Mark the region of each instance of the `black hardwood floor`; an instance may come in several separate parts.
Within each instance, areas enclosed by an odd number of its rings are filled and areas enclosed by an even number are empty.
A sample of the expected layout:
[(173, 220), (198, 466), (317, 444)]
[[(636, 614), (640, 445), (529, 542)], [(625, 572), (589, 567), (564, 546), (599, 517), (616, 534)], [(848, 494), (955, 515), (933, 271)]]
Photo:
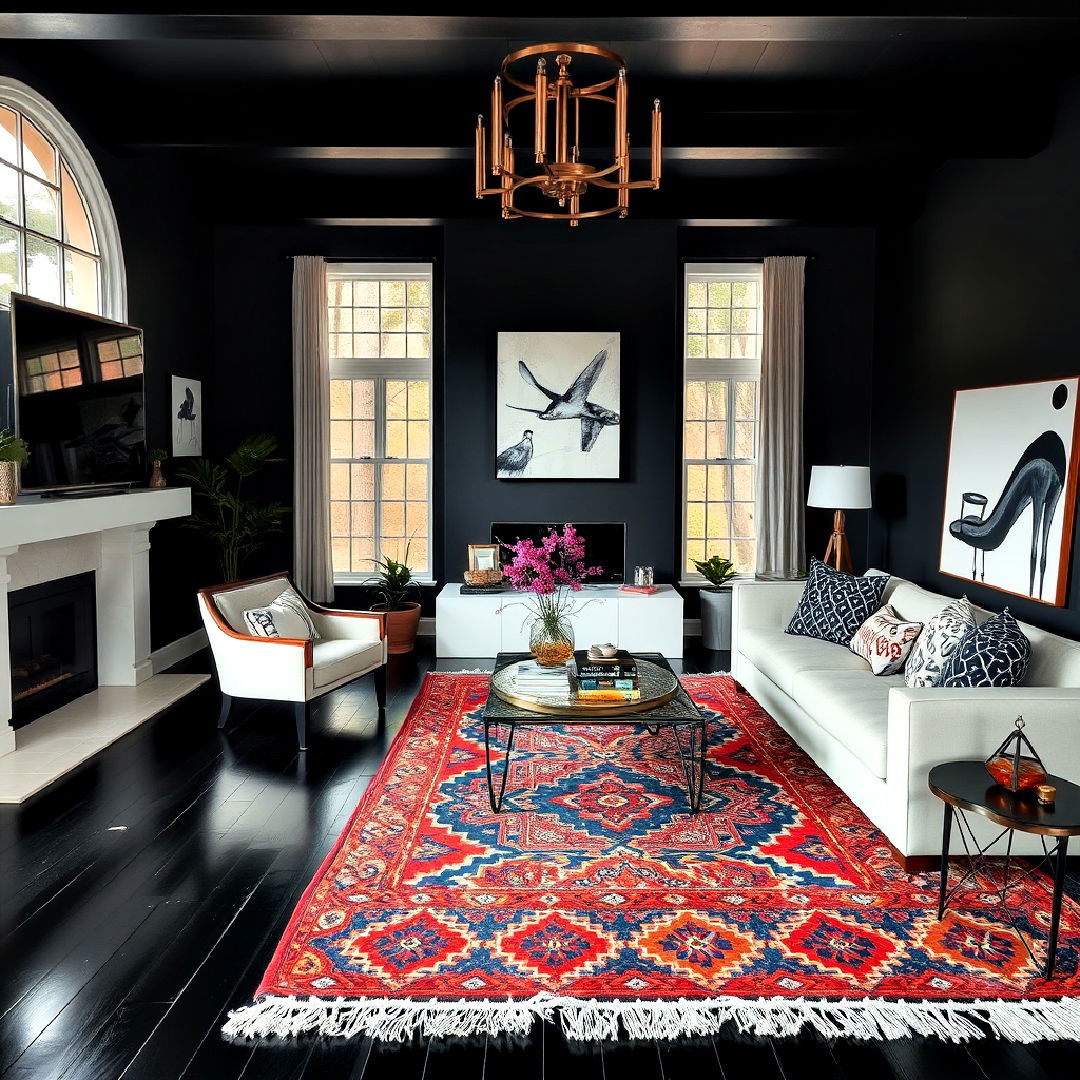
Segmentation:
[[(538, 1025), (528, 1040), (414, 1041), (403, 1045), (314, 1039), (258, 1043), (225, 1041), (219, 1031), (227, 1010), (248, 1002), (296, 901), (364, 791), (433, 659), (430, 639), (423, 639), (414, 654), (391, 660), (386, 730), (379, 731), (370, 679), (331, 695), (314, 709), (309, 752), (297, 753), (290, 708), (238, 702), (225, 732), (216, 731), (217, 691), (211, 683), (20, 807), (0, 806), (0, 1076), (7, 1080), (235, 1080), (381, 1080), (622, 1080), (791, 1080), (816, 1073), (846, 1078), (1001, 1077), (1023, 1080), (1075, 1075), (1078, 1044), (1012, 1046), (991, 1040), (965, 1047), (918, 1039), (879, 1044), (826, 1040), (816, 1036), (773, 1040), (731, 1035), (675, 1044), (570, 1046), (556, 1025)], [(688, 642), (685, 671), (725, 670), (729, 657), (696, 649)], [(187, 660), (178, 670), (209, 670), (207, 656)], [(445, 670), (482, 666), (483, 661), (442, 661)], [(1080, 897), (1080, 881), (1074, 871), (1069, 891)]]

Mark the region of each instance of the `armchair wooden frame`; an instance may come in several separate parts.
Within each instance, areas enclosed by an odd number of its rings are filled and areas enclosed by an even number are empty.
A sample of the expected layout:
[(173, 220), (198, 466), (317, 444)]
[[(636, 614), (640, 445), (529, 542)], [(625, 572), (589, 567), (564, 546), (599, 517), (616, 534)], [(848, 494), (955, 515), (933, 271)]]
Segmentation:
[[(303, 664), (305, 671), (313, 667), (314, 642), (310, 639), (254, 636), (235, 631), (218, 608), (216, 597), (220, 594), (271, 581), (280, 580), (289, 584), (311, 612), (330, 617), (371, 619), (377, 621), (379, 640), (386, 641), (386, 621), (384, 613), (335, 609), (311, 601), (299, 590), (287, 572), (279, 572), (256, 578), (234, 581), (200, 589), (197, 594), (203, 601), (204, 607), (216, 630), (226, 637), (251, 644), (299, 649), (303, 650)], [(296, 730), (300, 750), (307, 751), (307, 726), (311, 701), (345, 683), (335, 683), (323, 691), (293, 702)], [(381, 728), (385, 720), (386, 690), (386, 659), (372, 671), (378, 709), (378, 720)], [(217, 728), (224, 728), (232, 708), (235, 696), (222, 691)], [(363, 672), (358, 678), (370, 672)]]

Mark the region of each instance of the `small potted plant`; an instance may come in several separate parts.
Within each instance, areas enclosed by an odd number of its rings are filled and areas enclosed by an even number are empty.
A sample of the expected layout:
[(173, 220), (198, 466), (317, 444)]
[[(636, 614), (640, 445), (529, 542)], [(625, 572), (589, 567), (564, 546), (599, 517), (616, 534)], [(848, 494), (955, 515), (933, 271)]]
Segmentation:
[(369, 609), (386, 615), (387, 652), (391, 654), (403, 654), (411, 652), (415, 645), (421, 610), (420, 604), (405, 599), (409, 589), (415, 586), (407, 563), (409, 548), (407, 543), (404, 558), (406, 562), (400, 562), (388, 556), (374, 562), (379, 570), (363, 584), (373, 587), (380, 600)]
[(708, 650), (725, 651), (731, 649), (731, 617), (732, 595), (727, 583), (738, 574), (730, 560), (715, 555), (704, 561), (694, 560), (694, 565), (708, 583), (700, 592), (700, 601), (703, 647)]
[(19, 492), (19, 469), (29, 460), (28, 444), (9, 429), (0, 429), (0, 505), (11, 505), (15, 503)]
[(152, 489), (161, 489), (167, 486), (166, 480), (162, 473), (161, 468), (162, 463), (169, 458), (168, 451), (158, 448), (149, 451), (149, 455), (152, 465), (152, 470), (151, 475), (148, 481), (148, 487)]

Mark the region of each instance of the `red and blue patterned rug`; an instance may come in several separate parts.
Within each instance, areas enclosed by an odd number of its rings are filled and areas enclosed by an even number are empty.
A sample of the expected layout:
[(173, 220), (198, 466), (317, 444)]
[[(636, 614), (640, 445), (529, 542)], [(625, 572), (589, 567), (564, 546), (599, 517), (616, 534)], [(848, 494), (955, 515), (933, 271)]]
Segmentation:
[[(251, 1005), (232, 1013), (224, 1031), (232, 1036), (359, 1035), (393, 1038), (527, 1032), (537, 1017), (559, 1018), (570, 1038), (669, 1037), (714, 1033), (726, 1022), (760, 1034), (785, 1035), (810, 1025), (828, 1036), (884, 1038), (923, 1034), (957, 1040), (993, 1034), (1021, 1041), (1080, 1037), (1080, 908), (1066, 901), (1056, 976), (1048, 982), (1011, 929), (993, 893), (973, 888), (940, 923), (936, 918), (937, 875), (907, 876), (893, 860), (884, 837), (776, 723), (726, 676), (688, 676), (683, 683), (709, 719), (708, 775), (702, 813), (690, 816), (673, 733), (648, 734), (642, 727), (607, 725), (519, 728), (503, 813), (488, 808), (481, 714), (488, 679), (473, 675), (431, 674), (352, 819), (300, 901)], [(1020, 920), (1041, 942), (1048, 922), (1051, 882), (1042, 875), (1029, 878), (1012, 897)]]

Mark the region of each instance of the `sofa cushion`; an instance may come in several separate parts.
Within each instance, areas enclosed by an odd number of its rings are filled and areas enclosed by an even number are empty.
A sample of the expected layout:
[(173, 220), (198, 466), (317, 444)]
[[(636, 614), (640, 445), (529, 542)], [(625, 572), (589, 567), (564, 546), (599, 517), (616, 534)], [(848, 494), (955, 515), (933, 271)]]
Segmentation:
[(290, 586), (286, 586), (277, 597), (268, 604), (243, 611), (244, 626), (247, 633), (258, 637), (304, 639), (316, 639), (320, 636), (315, 628), (305, 604), (299, 595)]
[(792, 695), (792, 681), (797, 673), (805, 670), (846, 671), (861, 672), (869, 676), (865, 661), (851, 653), (848, 649), (818, 639), (791, 635), (780, 629), (748, 628), (741, 630), (738, 640), (739, 652), (786, 694)]
[(922, 622), (908, 622), (900, 619), (890, 606), (885, 605), (866, 620), (849, 642), (849, 647), (852, 652), (866, 660), (874, 676), (888, 676), (902, 671), (912, 647), (923, 628)]
[(1018, 685), (1023, 681), (1029, 663), (1031, 648), (1029, 641), (1006, 607), (1003, 612), (994, 616), (965, 636), (954, 650), (942, 672), (940, 686), (968, 688), (981, 687), (1006, 687)]
[(374, 667), (382, 660), (382, 641), (371, 642), (348, 639), (333, 639), (316, 642), (313, 646), (313, 685), (316, 689), (360, 673)]
[(943, 672), (956, 648), (967, 634), (976, 628), (978, 622), (968, 598), (964, 597), (946, 605), (929, 620), (910, 653), (904, 672), (905, 683), (908, 687), (919, 688), (933, 687), (940, 684)]
[(787, 629), (788, 634), (816, 638), (847, 646), (856, 632), (873, 612), (881, 606), (881, 598), (889, 578), (876, 576), (866, 577), (853, 575), (834, 570), (818, 559), (813, 558), (805, 590)]
[(816, 723), (841, 743), (875, 776), (883, 780), (886, 776), (888, 712), (888, 697), (892, 686), (903, 686), (903, 675), (876, 677), (864, 665), (862, 671), (800, 671), (794, 677), (791, 696)]

